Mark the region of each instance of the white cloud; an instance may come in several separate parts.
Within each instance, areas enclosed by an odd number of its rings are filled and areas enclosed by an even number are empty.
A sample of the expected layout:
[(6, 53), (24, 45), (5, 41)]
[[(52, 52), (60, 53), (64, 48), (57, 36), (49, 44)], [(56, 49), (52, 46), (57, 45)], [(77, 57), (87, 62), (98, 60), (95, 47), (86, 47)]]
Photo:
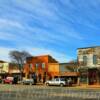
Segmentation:
[[(17, 6), (24, 9), (24, 10), (29, 11), (33, 14), (36, 15), (37, 19), (40, 15), (40, 17), (46, 17), (44, 18), (48, 17), (52, 17), (56, 14), (55, 13), (54, 14), (52, 10), (52, 13), (47, 5), (48, 1), (47, 3), (45, 0), (44, 1), (40, 0), (29, 0), (27, 3), (27, 0), (24, 1), (24, 2), (21, 0), (17, 0), (13, 2), (15, 3), (13, 4), (17, 4), (15, 5)], [(23, 6), (22, 7), (22, 5), (23, 5)]]
[[(53, 56), (58, 60), (65, 61), (66, 61), (73, 58), (69, 56), (68, 56), (62, 52), (59, 52), (61, 51), (56, 49), (58, 45), (61, 50), (62, 51), (66, 50), (66, 48), (68, 44), (69, 48), (76, 47), (73, 45), (82, 45), (82, 40), (85, 38), (83, 37), (85, 33), (84, 31), (84, 27), (91, 28), (93, 29), (97, 27), (94, 23), (100, 19), (99, 13), (99, 9), (98, 9), (100, 2), (99, 0), (95, 1), (87, 0), (89, 1), (82, 0), (80, 3), (80, 0), (75, 0), (77, 1), (71, 0), (65, 0), (67, 1), (59, 0), (60, 1), (54, 0), (28, 0), (16, 0), (6, 1), (2, 0), (1, 2), (0, 0), (0, 15), (1, 13), (0, 22), (0, 39), (7, 40), (13, 40), (13, 43), (16, 43), (16, 45), (19, 49), (22, 48), (26, 49), (29, 47), (24, 48), (24, 46), (29, 45), (30, 50), (27, 50), (32, 52), (35, 55), (49, 54)], [(1, 47), (0, 49), (2, 57), (1, 58), (6, 55), (10, 48), (3, 48)], [(31, 50), (32, 46), (36, 48), (35, 50)], [(45, 42), (48, 46), (47, 50), (45, 46)], [(80, 35), (83, 30), (84, 34)], [(89, 42), (85, 41), (84, 44), (85, 44)], [(50, 47), (54, 48), (54, 50), (53, 51)], [(51, 47), (51, 44), (55, 44), (53, 45)], [(94, 36), (93, 39), (95, 39)]]
[(73, 57), (71, 57), (68, 55), (62, 52), (57, 52), (56, 50), (52, 50), (45, 48), (33, 48), (26, 46), (28, 47), (19, 48), (15, 49), (17, 48), (10, 48), (4, 47), (0, 47), (0, 60), (9, 61), (10, 61), (9, 54), (10, 51), (15, 50), (23, 51), (24, 50), (28, 52), (34, 56), (43, 55), (50, 55), (58, 61), (61, 62), (67, 62), (73, 59)]
[(4, 28), (12, 26), (12, 27), (23, 28), (22, 24), (16, 21), (7, 19), (0, 18), (0, 27), (4, 27)]
[(58, 52), (58, 51), (45, 48), (35, 48), (31, 49), (32, 48), (26, 50), (29, 51), (33, 56), (44, 55), (50, 55), (56, 59), (57, 61), (62, 62), (67, 62), (73, 59), (73, 57), (71, 57), (66, 54), (62, 52)]
[(10, 61), (9, 57), (9, 53), (12, 49), (13, 51), (13, 48), (1, 47), (0, 48), (0, 60), (9, 61)]
[(16, 35), (10, 33), (4, 32), (0, 32), (0, 39), (5, 40), (14, 40), (16, 37)]

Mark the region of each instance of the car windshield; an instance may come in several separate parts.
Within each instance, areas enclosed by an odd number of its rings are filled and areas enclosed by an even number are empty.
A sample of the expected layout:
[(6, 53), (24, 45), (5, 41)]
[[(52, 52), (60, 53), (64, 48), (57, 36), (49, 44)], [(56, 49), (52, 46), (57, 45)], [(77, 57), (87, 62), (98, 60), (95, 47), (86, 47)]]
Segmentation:
[(65, 81), (65, 79), (63, 78), (61, 78), (61, 81)]
[(13, 77), (8, 77), (5, 79), (12, 80), (13, 80)]

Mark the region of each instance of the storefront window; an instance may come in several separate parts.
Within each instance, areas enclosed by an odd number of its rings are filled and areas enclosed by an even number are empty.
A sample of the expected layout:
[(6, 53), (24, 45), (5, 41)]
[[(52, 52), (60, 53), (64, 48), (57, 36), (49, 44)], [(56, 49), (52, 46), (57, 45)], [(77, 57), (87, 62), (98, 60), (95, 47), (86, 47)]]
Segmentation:
[(83, 83), (87, 83), (87, 76), (86, 75), (82, 75), (80, 78), (80, 82)]
[(87, 64), (87, 56), (83, 56), (83, 64)]
[(36, 69), (38, 69), (39, 64), (34, 65), (36, 66)]
[(33, 66), (31, 62), (29, 65), (30, 70), (32, 70), (32, 66)]
[(29, 67), (32, 68), (32, 64), (29, 64)]
[(42, 63), (42, 67), (44, 70), (45, 66), (45, 63)]
[(93, 64), (97, 64), (97, 56), (95, 55), (93, 55)]

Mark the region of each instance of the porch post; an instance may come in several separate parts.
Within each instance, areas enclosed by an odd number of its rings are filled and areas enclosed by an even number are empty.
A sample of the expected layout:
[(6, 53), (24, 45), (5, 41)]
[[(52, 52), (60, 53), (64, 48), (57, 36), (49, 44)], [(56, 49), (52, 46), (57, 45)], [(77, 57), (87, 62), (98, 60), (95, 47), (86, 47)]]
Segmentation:
[(80, 86), (80, 75), (77, 80), (77, 85)]
[(89, 70), (87, 68), (87, 85), (89, 85), (89, 76), (88, 78), (89, 74), (88, 76), (89, 72), (88, 73)]
[(100, 83), (99, 74), (99, 70), (97, 69), (96, 75), (97, 81), (97, 85), (99, 85)]

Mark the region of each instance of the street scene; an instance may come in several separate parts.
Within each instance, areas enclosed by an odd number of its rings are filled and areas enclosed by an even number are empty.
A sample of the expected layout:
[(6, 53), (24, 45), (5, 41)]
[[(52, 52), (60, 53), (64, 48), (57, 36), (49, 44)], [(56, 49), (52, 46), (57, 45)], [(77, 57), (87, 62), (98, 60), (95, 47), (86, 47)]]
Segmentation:
[(100, 100), (100, 32), (100, 0), (0, 0), (0, 100)]

